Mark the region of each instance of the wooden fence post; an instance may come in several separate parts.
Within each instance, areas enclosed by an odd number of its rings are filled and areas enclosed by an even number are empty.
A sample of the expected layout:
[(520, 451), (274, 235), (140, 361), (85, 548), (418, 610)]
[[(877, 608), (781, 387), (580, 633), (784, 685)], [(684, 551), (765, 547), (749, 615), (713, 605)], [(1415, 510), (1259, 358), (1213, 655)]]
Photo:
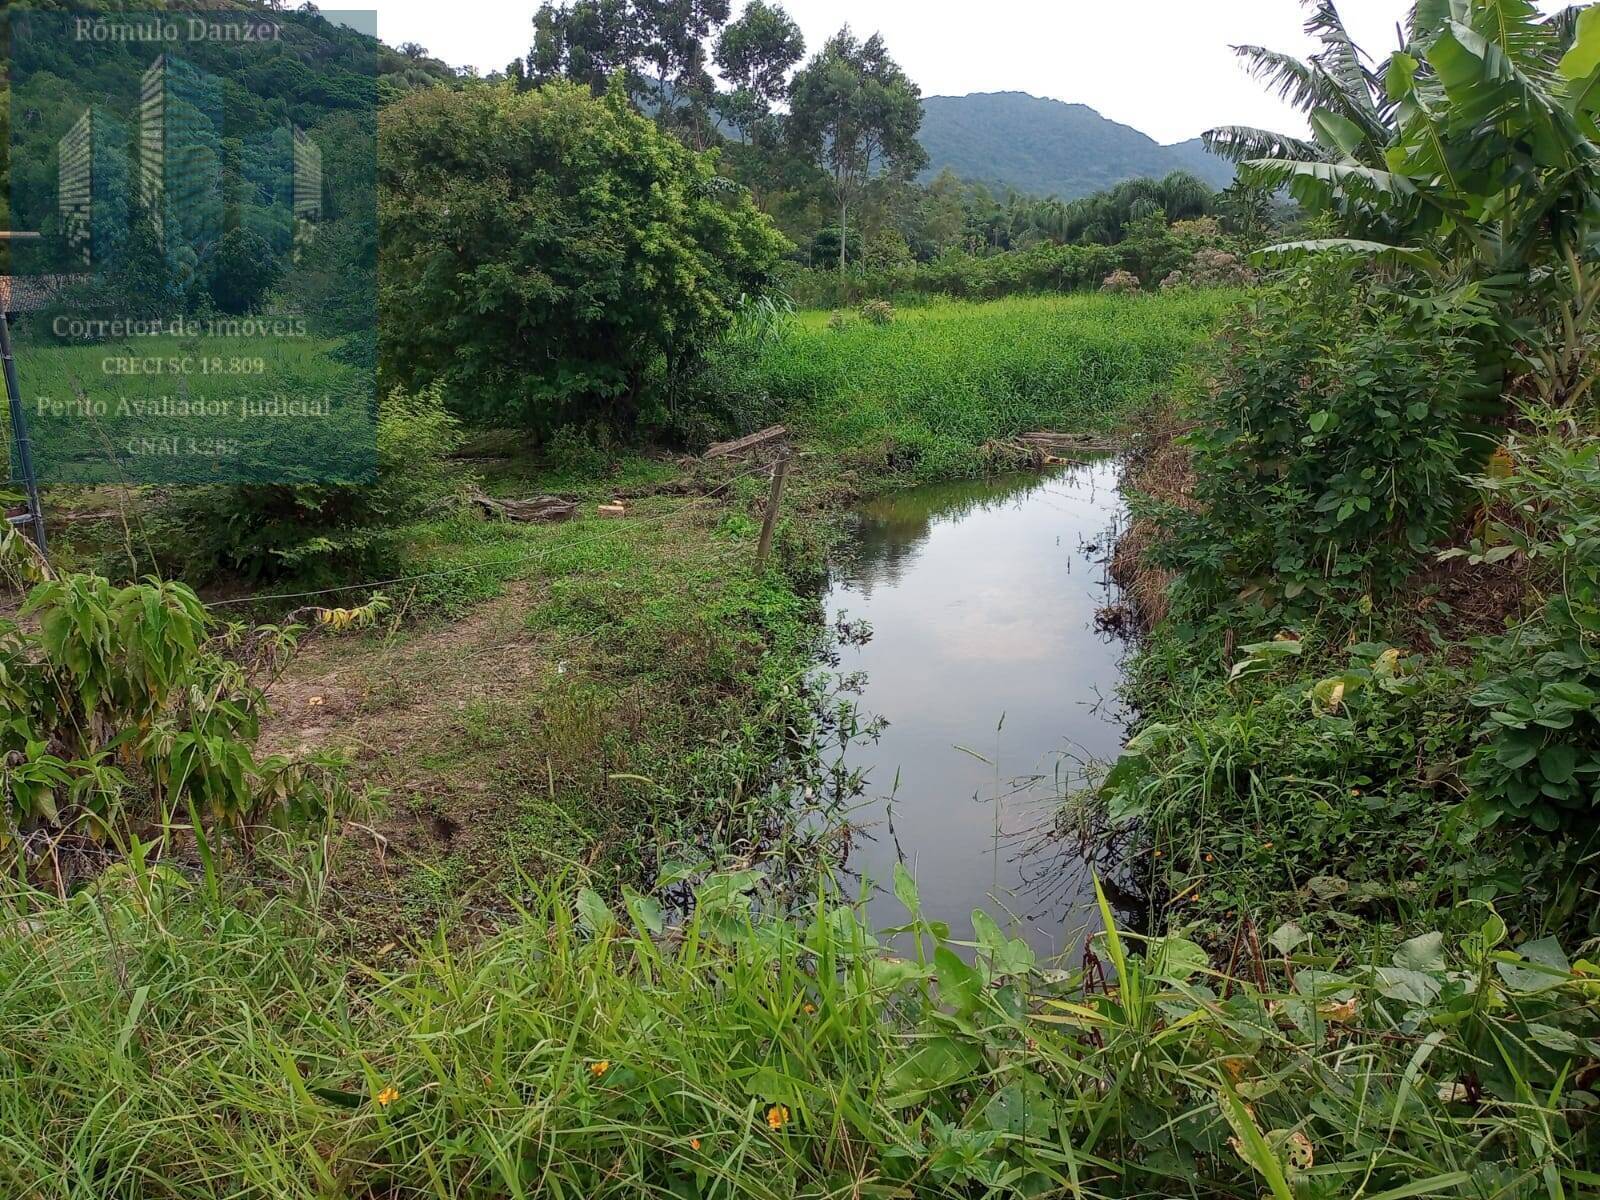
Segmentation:
[(789, 451), (785, 449), (774, 465), (770, 491), (757, 551), (757, 570), (764, 568), (770, 549), (774, 529), (780, 506), (789, 459)]

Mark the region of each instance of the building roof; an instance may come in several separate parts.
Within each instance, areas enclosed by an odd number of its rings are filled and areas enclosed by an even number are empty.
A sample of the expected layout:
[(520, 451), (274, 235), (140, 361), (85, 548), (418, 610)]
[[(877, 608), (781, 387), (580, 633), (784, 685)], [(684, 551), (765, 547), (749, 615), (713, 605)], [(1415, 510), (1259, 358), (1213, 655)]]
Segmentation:
[(63, 289), (76, 281), (78, 277), (67, 275), (33, 276), (15, 277), (0, 275), (0, 306), (6, 313), (23, 313), (40, 309), (50, 302)]

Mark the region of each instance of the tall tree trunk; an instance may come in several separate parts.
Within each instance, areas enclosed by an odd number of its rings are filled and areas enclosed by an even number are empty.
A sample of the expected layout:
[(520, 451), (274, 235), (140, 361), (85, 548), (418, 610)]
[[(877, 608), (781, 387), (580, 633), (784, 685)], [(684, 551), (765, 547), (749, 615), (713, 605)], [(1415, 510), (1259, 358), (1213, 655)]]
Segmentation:
[(839, 265), (841, 292), (843, 288), (846, 269), (847, 194), (842, 185), (840, 189), (839, 256)]

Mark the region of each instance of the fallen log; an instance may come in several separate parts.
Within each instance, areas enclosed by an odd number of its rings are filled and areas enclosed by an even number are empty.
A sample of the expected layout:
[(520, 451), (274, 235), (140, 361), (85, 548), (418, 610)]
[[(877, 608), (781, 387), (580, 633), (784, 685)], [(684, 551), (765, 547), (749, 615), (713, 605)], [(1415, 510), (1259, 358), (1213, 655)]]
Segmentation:
[(46, 515), (52, 523), (95, 522), (116, 520), (123, 514), (117, 510), (95, 510), (93, 511), (79, 511), (51, 512)]
[(785, 425), (776, 425), (737, 439), (712, 445), (704, 453), (703, 458), (710, 459), (739, 454), (788, 437), (788, 431)]
[(1016, 440), (1025, 444), (1047, 448), (1066, 447), (1081, 449), (1088, 448), (1101, 448), (1106, 444), (1105, 439), (1086, 434), (1051, 431), (1035, 431), (1017, 435)]
[(542, 496), (519, 500), (495, 498), (476, 492), (471, 498), (472, 503), (484, 510), (486, 515), (496, 519), (530, 523), (556, 523), (572, 519), (577, 513), (577, 503), (554, 496)]

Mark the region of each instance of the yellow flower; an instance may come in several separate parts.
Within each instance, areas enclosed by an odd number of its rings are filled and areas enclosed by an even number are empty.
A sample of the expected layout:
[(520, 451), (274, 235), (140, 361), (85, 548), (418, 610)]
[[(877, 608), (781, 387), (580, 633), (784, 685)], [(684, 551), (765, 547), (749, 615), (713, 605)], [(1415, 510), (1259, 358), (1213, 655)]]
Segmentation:
[(591, 1064), (589, 1069), (593, 1077), (598, 1079), (602, 1076), (609, 1070), (611, 1065), (609, 1060), (600, 1060)]
[(802, 1012), (807, 1015), (813, 1015), (816, 1011), (816, 1006), (809, 1002), (807, 1002), (802, 1005)]
[(701, 1140), (698, 1138), (691, 1138), (690, 1143), (691, 1149), (697, 1151), (701, 1148)]
[(768, 1109), (766, 1116), (766, 1122), (771, 1130), (776, 1131), (789, 1121), (790, 1111), (785, 1105), (775, 1104)]
[(378, 1104), (385, 1108), (400, 1097), (400, 1091), (391, 1085), (385, 1087), (381, 1090), (376, 1098)]

